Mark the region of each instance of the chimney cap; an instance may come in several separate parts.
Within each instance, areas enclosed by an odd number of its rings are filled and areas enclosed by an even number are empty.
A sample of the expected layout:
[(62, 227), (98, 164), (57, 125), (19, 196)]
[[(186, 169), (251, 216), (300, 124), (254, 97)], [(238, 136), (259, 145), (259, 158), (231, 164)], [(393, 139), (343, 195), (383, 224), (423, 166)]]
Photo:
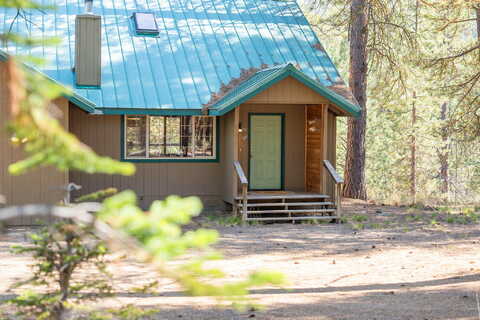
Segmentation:
[(85, 13), (92, 13), (93, 1), (94, 0), (85, 0)]

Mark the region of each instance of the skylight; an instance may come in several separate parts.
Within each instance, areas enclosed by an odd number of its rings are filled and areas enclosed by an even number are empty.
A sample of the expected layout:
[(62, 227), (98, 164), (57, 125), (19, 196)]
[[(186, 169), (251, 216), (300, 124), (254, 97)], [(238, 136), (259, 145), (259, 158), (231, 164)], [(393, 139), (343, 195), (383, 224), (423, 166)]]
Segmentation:
[(158, 26), (153, 13), (145, 13), (135, 12), (133, 15), (133, 19), (134, 21), (137, 34), (157, 34), (159, 33), (158, 28)]

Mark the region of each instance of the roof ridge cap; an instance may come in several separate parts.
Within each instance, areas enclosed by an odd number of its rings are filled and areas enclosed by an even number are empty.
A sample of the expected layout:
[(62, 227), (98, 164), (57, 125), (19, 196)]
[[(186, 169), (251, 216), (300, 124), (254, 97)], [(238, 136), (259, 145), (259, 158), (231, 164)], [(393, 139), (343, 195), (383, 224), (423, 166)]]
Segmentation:
[(290, 63), (286, 63), (277, 65), (263, 69), (262, 69), (258, 71), (257, 70), (257, 74), (265, 71), (269, 71), (273, 70), (282, 69), (286, 68), (290, 66), (294, 67), (292, 63), (288, 62)]

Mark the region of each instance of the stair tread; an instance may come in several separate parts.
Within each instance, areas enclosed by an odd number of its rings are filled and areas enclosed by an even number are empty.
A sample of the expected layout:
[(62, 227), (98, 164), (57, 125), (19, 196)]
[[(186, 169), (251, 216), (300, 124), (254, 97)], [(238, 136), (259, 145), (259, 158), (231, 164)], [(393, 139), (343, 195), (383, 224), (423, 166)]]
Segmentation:
[(282, 220), (328, 220), (337, 219), (340, 217), (334, 216), (309, 216), (307, 217), (274, 217), (254, 218), (247, 218), (246, 221), (255, 221)]
[[(280, 199), (322, 199), (331, 198), (327, 195), (319, 194), (313, 194), (305, 193), (303, 194), (247, 194), (247, 199), (250, 200), (259, 200)], [(236, 200), (240, 200), (244, 199), (240, 196), (235, 197)]]
[[(277, 202), (275, 203), (249, 203), (248, 202), (247, 207), (258, 207), (279, 206), (319, 206), (319, 205), (323, 206), (330, 205), (334, 205), (334, 203), (332, 202)], [(243, 207), (243, 203), (239, 203), (238, 205), (239, 207)]]
[(274, 213), (293, 213), (291, 214), (300, 213), (323, 213), (334, 212), (337, 210), (333, 209), (287, 209), (281, 210), (268, 210), (248, 211), (245, 213), (249, 214), (253, 214)]

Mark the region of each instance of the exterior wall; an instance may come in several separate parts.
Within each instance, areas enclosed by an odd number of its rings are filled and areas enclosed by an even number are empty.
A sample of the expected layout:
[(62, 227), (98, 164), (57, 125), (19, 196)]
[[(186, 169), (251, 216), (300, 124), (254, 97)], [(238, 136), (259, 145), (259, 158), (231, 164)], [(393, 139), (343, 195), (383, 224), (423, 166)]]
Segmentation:
[[(136, 162), (137, 172), (133, 177), (112, 176), (96, 174), (92, 175), (76, 172), (70, 172), (70, 181), (82, 185), (82, 189), (75, 196), (92, 192), (109, 187), (115, 187), (120, 190), (131, 189), (135, 190), (142, 206), (146, 208), (153, 201), (174, 194), (183, 196), (192, 195), (200, 196), (207, 207), (223, 206), (223, 201), (231, 203), (232, 197), (238, 190), (238, 180), (233, 167), (233, 161), (238, 159), (248, 176), (248, 113), (285, 113), (285, 162), (284, 167), (285, 190), (304, 192), (309, 178), (319, 179), (318, 193), (325, 190), (321, 176), (323, 166), (322, 162), (326, 157), (322, 134), (320, 144), (314, 146), (321, 156), (319, 162), (322, 166), (315, 172), (306, 172), (306, 105), (324, 103), (325, 99), (293, 78), (287, 78), (261, 93), (244, 104), (220, 118), (220, 129), (219, 162)], [(121, 116), (89, 115), (76, 108), (71, 108), (70, 117), (70, 131), (100, 154), (120, 160), (121, 137), (120, 136)], [(333, 136), (327, 143), (333, 143), (333, 147), (327, 150), (334, 150), (335, 140)], [(241, 124), (243, 132), (238, 132), (239, 124)], [(330, 157), (334, 157), (330, 151)], [(330, 117), (334, 118), (333, 112)]]
[[(147, 209), (151, 202), (173, 194), (183, 196), (195, 195), (201, 197), (206, 207), (218, 207), (222, 205), (224, 182), (223, 178), (224, 170), (222, 163), (224, 154), (222, 150), (225, 145), (225, 140), (222, 135), (225, 120), (222, 118), (220, 122), (220, 162), (139, 162), (135, 163), (137, 171), (134, 176), (128, 177), (113, 175), (96, 174), (92, 175), (79, 172), (70, 172), (70, 181), (82, 185), (82, 189), (74, 195), (77, 196), (110, 187), (114, 187), (120, 190), (132, 189), (136, 192), (141, 206)], [(70, 114), (70, 131), (99, 154), (111, 157), (120, 160), (121, 144), (120, 132), (121, 128), (121, 116), (107, 116), (89, 115), (73, 107)]]
[(320, 105), (316, 106), (308, 106), (306, 112), (307, 121), (306, 134), (306, 168), (305, 172), (306, 176), (306, 190), (310, 192), (320, 192), (334, 197), (335, 193), (335, 184), (324, 167), (323, 160), (329, 160), (334, 167), (336, 167), (336, 115), (330, 110), (328, 105)]
[(320, 106), (308, 106), (306, 110), (307, 125), (305, 130), (306, 132), (306, 148), (305, 152), (306, 162), (305, 174), (306, 178), (306, 191), (311, 192), (322, 192), (323, 190), (322, 180), (323, 166), (323, 158), (324, 160), (323, 151), (323, 106), (319, 105)]
[[(335, 169), (336, 167), (336, 120), (336, 116), (333, 112), (329, 111), (328, 113), (327, 126), (327, 142), (328, 140), (327, 149), (327, 158)], [(326, 193), (331, 196), (335, 195), (335, 184), (327, 172)]]
[(236, 194), (238, 177), (234, 171), (233, 162), (238, 159), (238, 148), (237, 144), (238, 138), (238, 118), (238, 109), (235, 109), (222, 117), (223, 126), (221, 128), (221, 133), (224, 138), (224, 142), (221, 148), (221, 158), (223, 178), (223, 200), (229, 203), (233, 203), (233, 196)]
[[(8, 174), (8, 165), (24, 158), (24, 155), (20, 148), (13, 147), (10, 142), (10, 134), (4, 129), (9, 116), (6, 104), (7, 100), (7, 91), (5, 86), (6, 80), (6, 73), (4, 69), (4, 63), (0, 61), (0, 164), (0, 194), (5, 197), (8, 205), (13, 205), (33, 203), (42, 203), (53, 204), (64, 198), (64, 193), (60, 188), (68, 183), (68, 173), (58, 171), (52, 167), (45, 167), (36, 169), (26, 174), (18, 176), (12, 176)], [(53, 102), (63, 112), (63, 116), (60, 120), (64, 127), (68, 128), (68, 101), (64, 98), (60, 98)], [(20, 218), (8, 223), (12, 225), (27, 225), (35, 223), (33, 218)]]
[(285, 161), (284, 168), (285, 190), (294, 191), (305, 191), (305, 153), (304, 149), (305, 141), (304, 127), (305, 121), (305, 106), (294, 104), (283, 105), (279, 104), (272, 105), (266, 104), (245, 104), (240, 106), (240, 120), (243, 131), (239, 136), (239, 159), (248, 179), (248, 132), (249, 134), (248, 121), (249, 113), (285, 113), (285, 147), (284, 145)]
[(300, 105), (309, 104), (317, 104), (328, 103), (328, 101), (317, 93), (292, 77), (288, 77), (277, 83), (250, 99), (247, 103), (250, 104), (302, 104)]

